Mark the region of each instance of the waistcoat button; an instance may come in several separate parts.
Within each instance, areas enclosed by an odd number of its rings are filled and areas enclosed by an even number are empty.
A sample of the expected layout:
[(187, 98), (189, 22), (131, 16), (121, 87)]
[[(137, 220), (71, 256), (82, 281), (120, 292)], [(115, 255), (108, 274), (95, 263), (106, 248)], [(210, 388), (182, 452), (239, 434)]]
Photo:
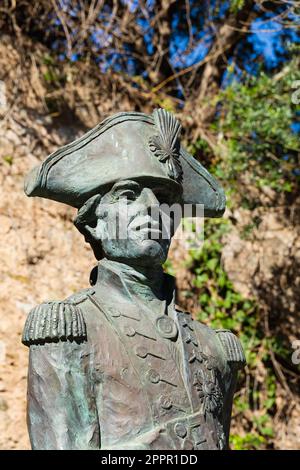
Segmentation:
[(150, 369), (147, 373), (147, 377), (150, 382), (154, 383), (158, 383), (160, 381), (160, 377), (159, 373), (152, 369)]
[(168, 410), (169, 409), (172, 407), (172, 400), (168, 397), (164, 395), (162, 395), (159, 399), (160, 406), (164, 409)]
[(137, 346), (135, 349), (136, 355), (142, 358), (146, 358), (148, 354), (148, 352), (146, 348), (142, 346)]
[(174, 428), (174, 430), (177, 436), (180, 436), (178, 437), (182, 438), (186, 437), (187, 433), (187, 431), (186, 426), (182, 423), (177, 423)]
[(134, 336), (136, 332), (134, 328), (130, 326), (125, 326), (123, 332), (124, 330), (124, 332), (127, 336), (132, 337)]

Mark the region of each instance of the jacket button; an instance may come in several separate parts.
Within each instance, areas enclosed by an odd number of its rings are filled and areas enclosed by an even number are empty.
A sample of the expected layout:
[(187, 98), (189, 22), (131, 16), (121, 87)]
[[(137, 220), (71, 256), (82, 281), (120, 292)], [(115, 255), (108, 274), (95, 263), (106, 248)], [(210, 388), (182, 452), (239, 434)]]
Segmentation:
[(121, 315), (121, 313), (117, 310), (114, 309), (110, 307), (107, 307), (107, 310), (110, 315), (114, 317), (120, 317)]
[(157, 317), (156, 323), (156, 327), (160, 335), (165, 338), (169, 339), (173, 339), (177, 336), (178, 332), (178, 331), (177, 327), (175, 323), (172, 319), (165, 315), (158, 318)]
[(182, 438), (186, 437), (187, 433), (187, 429), (185, 425), (182, 423), (177, 423), (174, 428), (174, 430), (177, 436), (181, 438)]
[(134, 328), (130, 326), (125, 326), (123, 332), (124, 330), (124, 332), (127, 336), (132, 337), (136, 334), (136, 332)]
[(150, 369), (147, 373), (147, 377), (149, 381), (156, 384), (157, 383), (160, 381), (160, 377), (159, 373), (152, 369)]
[(172, 407), (172, 400), (168, 397), (164, 395), (162, 395), (159, 399), (160, 406), (164, 409), (168, 410), (169, 409)]
[(146, 358), (148, 354), (148, 352), (146, 348), (142, 346), (137, 346), (135, 349), (135, 351), (136, 355), (142, 358)]

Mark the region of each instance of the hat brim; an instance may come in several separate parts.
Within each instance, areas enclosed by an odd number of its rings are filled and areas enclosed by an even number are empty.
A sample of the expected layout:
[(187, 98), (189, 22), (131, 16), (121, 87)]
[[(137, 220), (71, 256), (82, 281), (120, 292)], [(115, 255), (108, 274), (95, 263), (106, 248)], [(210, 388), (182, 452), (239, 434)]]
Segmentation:
[(204, 216), (212, 218), (221, 217), (224, 213), (226, 206), (226, 197), (223, 189), (214, 177), (190, 154), (181, 146), (180, 158), (184, 176), (183, 193), (183, 199), (185, 204), (190, 204), (194, 206), (202, 204), (204, 208)]
[(183, 172), (182, 185), (168, 176), (157, 158), (152, 155), (148, 145), (149, 139), (155, 131), (154, 123), (151, 117), (140, 113), (120, 113), (100, 123), (93, 129), (75, 141), (59, 149), (49, 156), (26, 177), (24, 190), (27, 195), (47, 198), (79, 208), (91, 197), (97, 193), (102, 194), (108, 190), (114, 183), (123, 179), (156, 179), (166, 183), (170, 182), (178, 186), (178, 190), (182, 191), (184, 204), (189, 204), (195, 209), (202, 204), (204, 217), (221, 217), (225, 209), (226, 201), (223, 189), (216, 180), (194, 157), (181, 146), (179, 157)]

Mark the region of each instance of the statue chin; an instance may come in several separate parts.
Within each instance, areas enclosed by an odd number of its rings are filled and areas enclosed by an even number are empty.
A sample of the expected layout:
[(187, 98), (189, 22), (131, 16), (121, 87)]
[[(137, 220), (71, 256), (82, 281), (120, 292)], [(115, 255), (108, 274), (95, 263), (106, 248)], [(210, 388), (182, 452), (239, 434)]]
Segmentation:
[(139, 253), (132, 257), (127, 260), (128, 264), (135, 261), (139, 265), (147, 267), (157, 267), (162, 265), (166, 261), (168, 253), (160, 246), (158, 242), (148, 241), (143, 248)]
[(130, 244), (125, 248), (124, 246), (116, 246), (116, 244), (104, 247), (104, 255), (110, 260), (124, 263), (129, 265), (134, 264), (152, 267), (162, 265), (166, 261), (168, 254), (170, 242), (166, 241), (150, 240), (148, 238), (147, 240), (143, 240), (138, 243)]

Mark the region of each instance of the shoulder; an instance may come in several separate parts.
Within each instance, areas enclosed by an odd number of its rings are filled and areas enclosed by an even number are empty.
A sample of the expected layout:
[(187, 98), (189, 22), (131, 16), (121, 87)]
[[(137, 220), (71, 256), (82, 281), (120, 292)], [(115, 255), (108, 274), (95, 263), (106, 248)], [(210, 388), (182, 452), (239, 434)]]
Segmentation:
[(61, 341), (82, 341), (87, 339), (86, 326), (82, 310), (83, 303), (88, 299), (88, 295), (93, 293), (93, 289), (85, 289), (61, 301), (55, 301), (45, 302), (33, 308), (29, 313), (23, 330), (22, 343), (27, 346), (38, 344), (42, 344)]
[(214, 331), (223, 348), (227, 362), (239, 368), (243, 368), (246, 364), (245, 354), (241, 343), (238, 337), (233, 333), (229, 330), (223, 329), (218, 329)]

